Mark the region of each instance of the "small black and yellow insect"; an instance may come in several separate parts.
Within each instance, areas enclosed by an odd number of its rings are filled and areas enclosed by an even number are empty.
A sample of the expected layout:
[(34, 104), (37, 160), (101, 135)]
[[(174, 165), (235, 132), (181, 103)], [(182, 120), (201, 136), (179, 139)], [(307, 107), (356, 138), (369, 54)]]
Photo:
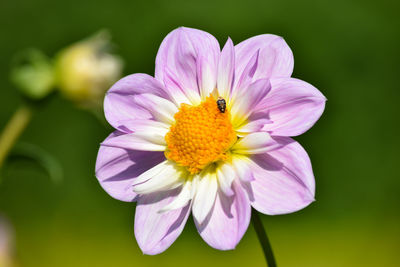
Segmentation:
[(226, 107), (226, 103), (225, 99), (224, 99), (221, 97), (220, 96), (216, 102), (218, 107), (218, 109), (219, 109), (221, 113), (225, 113)]

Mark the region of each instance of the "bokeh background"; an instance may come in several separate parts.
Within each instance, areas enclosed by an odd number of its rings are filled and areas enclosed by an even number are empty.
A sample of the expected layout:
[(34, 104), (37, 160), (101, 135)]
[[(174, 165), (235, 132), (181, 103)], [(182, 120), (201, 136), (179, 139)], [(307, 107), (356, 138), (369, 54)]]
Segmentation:
[[(235, 43), (265, 32), (283, 36), (293, 51), (295, 58), (295, 67), (293, 76), (312, 83), (328, 98), (325, 112), (319, 122), (307, 133), (295, 138), (307, 149), (312, 161), (317, 184), (316, 201), (307, 208), (294, 214), (279, 216), (261, 216), (271, 240), (279, 266), (399, 266), (400, 232), (399, 119), (399, 84), (400, 36), (398, 11), (400, 6), (398, 1), (349, 1), (345, 0), (327, 1), (253, 1), (187, 1), (172, 0), (166, 1), (108, 1), (1, 0), (0, 5), (0, 130), (20, 104), (20, 99), (9, 79), (10, 66), (14, 55), (25, 48), (37, 47), (51, 57), (61, 48), (105, 28), (109, 30), (117, 47), (116, 51), (125, 61), (125, 74), (140, 72), (153, 74), (155, 56), (160, 43), (166, 34), (178, 26), (195, 27), (212, 33), (223, 45), (229, 35)], [(20, 266), (265, 266), (263, 254), (251, 224), (240, 244), (232, 251), (218, 251), (211, 248), (198, 235), (191, 219), (178, 239), (165, 253), (157, 256), (144, 256), (136, 244), (133, 232), (134, 204), (120, 202), (109, 197), (100, 187), (94, 175), (94, 167), (99, 143), (112, 131), (92, 115), (60, 97), (56, 96), (37, 113), (19, 141), (36, 144), (54, 156), (62, 165), (65, 179), (55, 184), (43, 170), (30, 160), (9, 160), (3, 171), (3, 180), (0, 186), (0, 213), (8, 218), (15, 231), (15, 262)]]

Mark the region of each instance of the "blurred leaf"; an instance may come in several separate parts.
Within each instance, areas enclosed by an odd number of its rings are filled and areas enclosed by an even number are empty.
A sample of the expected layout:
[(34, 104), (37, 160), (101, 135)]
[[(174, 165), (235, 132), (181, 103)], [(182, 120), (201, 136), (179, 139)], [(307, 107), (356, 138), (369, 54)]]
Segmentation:
[(42, 168), (43, 168), (50, 178), (54, 184), (60, 184), (63, 179), (63, 172), (62, 167), (59, 161), (53, 156), (46, 151), (39, 147), (35, 145), (27, 143), (17, 143), (11, 152), (8, 158), (9, 161), (15, 160), (26, 159), (31, 160), (38, 164)]
[(11, 71), (11, 80), (20, 91), (26, 96), (32, 99), (41, 99), (48, 95), (54, 88), (55, 83), (54, 70), (53, 65), (50, 59), (40, 51), (36, 49), (29, 49), (16, 55)]

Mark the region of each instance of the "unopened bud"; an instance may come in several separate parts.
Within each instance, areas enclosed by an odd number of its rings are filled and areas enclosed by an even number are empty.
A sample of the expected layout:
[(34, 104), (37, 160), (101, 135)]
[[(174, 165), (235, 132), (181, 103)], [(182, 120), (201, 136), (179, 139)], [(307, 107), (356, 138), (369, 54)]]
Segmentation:
[(48, 95), (54, 88), (54, 72), (52, 63), (50, 59), (40, 51), (35, 49), (31, 49), (21, 53), (16, 56), (11, 72), (11, 80), (24, 96), (36, 100), (41, 99)]
[(88, 39), (72, 45), (61, 51), (56, 58), (56, 73), (57, 85), (63, 95), (67, 98), (77, 102), (88, 102), (101, 101), (105, 93), (113, 83), (114, 83), (121, 77), (123, 64), (121, 58), (108, 52), (111, 45), (108, 34), (104, 32), (100, 33)]

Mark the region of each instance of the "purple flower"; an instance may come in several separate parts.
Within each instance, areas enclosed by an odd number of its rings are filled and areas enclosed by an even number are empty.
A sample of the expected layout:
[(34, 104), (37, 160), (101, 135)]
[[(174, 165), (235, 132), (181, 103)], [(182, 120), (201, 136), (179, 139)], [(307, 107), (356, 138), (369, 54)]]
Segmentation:
[(96, 175), (105, 191), (118, 200), (127, 201), (137, 201), (135, 220), (135, 235), (140, 247), (145, 254), (158, 254), (167, 249), (180, 235), (191, 211), (200, 236), (211, 246), (217, 249), (226, 250), (235, 248), (248, 227), (252, 207), (262, 213), (271, 215), (295, 212), (307, 206), (314, 200), (315, 182), (309, 157), (301, 145), (289, 137), (303, 134), (318, 120), (324, 109), (326, 98), (313, 86), (305, 82), (291, 77), (294, 62), (292, 52), (281, 37), (269, 34), (256, 36), (234, 46), (230, 38), (221, 51), (217, 40), (211, 35), (203, 31), (182, 27), (171, 32), (163, 41), (158, 51), (154, 78), (146, 74), (133, 74), (118, 81), (107, 93), (104, 104), (105, 114), (108, 121), (116, 130), (101, 144), (96, 165)]

